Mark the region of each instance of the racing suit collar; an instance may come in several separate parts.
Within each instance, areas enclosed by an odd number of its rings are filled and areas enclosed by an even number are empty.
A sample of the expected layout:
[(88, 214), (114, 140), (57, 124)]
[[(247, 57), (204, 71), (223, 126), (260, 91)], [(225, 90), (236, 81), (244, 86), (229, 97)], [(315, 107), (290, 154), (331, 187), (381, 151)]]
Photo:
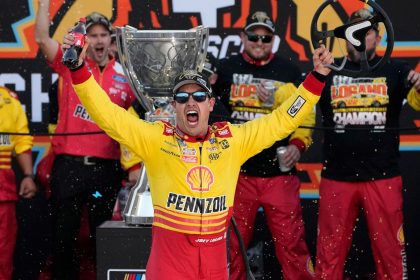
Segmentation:
[(208, 140), (210, 136), (210, 128), (209, 126), (206, 135), (202, 136), (191, 136), (185, 133), (177, 126), (175, 132), (176, 130), (176, 135), (182, 139), (183, 140), (189, 142), (202, 142)]
[[(99, 65), (91, 58), (87, 56), (86, 57), (85, 59), (89, 67), (89, 69), (98, 68), (99, 68)], [(108, 67), (108, 66), (112, 66), (115, 62), (115, 58), (109, 54), (108, 55), (108, 62), (105, 64), (104, 69)]]
[(249, 63), (258, 66), (262, 66), (267, 64), (274, 58), (274, 54), (272, 53), (270, 53), (269, 57), (265, 60), (255, 60), (248, 55), (245, 51), (242, 51), (241, 56), (242, 54), (243, 59)]

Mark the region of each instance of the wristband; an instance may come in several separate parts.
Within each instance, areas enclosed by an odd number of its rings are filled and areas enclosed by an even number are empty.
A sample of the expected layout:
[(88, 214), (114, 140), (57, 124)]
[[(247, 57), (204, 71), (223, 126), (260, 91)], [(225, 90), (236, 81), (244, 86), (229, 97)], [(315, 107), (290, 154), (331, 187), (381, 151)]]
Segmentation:
[(70, 68), (68, 69), (72, 72), (74, 72), (80, 69), (84, 66), (84, 60), (80, 65), (75, 67), (76, 68)]
[(327, 76), (320, 73), (316, 71), (311, 71), (311, 72), (318, 81), (322, 82), (326, 82)]

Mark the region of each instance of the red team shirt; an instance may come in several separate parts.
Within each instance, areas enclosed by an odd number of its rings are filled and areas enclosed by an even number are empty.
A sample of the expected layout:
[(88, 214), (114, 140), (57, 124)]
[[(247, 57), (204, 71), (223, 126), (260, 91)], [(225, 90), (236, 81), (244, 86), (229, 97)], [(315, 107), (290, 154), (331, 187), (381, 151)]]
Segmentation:
[[(60, 47), (52, 64), (49, 64), (53, 70), (63, 77), (63, 82), (59, 89), (61, 90), (58, 103), (59, 109), (59, 114), (57, 127), (55, 133), (76, 133), (97, 132), (101, 130), (93, 121), (82, 104), (74, 91), (71, 81), (70, 70), (60, 62), (63, 54)], [(86, 156), (86, 155), (109, 159), (114, 159), (118, 160), (120, 156), (119, 144), (104, 133), (98, 134), (67, 136), (54, 136), (52, 142), (53, 147), (55, 154), (67, 154), (79, 156)], [(108, 94), (112, 102), (126, 109), (130, 106), (135, 97), (124, 74), (122, 66), (112, 58), (101, 73), (99, 66), (92, 59), (86, 58), (85, 62), (97, 82)]]

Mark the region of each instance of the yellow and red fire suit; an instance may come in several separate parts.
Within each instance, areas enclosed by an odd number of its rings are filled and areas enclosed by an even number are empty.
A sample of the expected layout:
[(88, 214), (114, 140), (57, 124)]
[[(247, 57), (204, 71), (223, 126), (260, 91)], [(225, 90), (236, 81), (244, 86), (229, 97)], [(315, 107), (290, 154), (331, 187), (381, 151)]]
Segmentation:
[(237, 180), (241, 165), (249, 158), (294, 131), (311, 111), (318, 100), (323, 84), (311, 74), (298, 89), (295, 94), (270, 114), (241, 125), (235, 125), (228, 123), (216, 123), (209, 127), (207, 135), (203, 140), (186, 135), (176, 127), (164, 122), (145, 122), (113, 104), (85, 67), (71, 73), (75, 91), (93, 119), (109, 136), (138, 154), (145, 165), (151, 189), (154, 208), (153, 241), (146, 272), (147, 279), (227, 279), (226, 258), (226, 232), (231, 214)]
[(27, 117), (20, 103), (17, 98), (16, 94), (4, 87), (0, 87), (0, 133), (0, 171), (0, 253), (0, 279), (11, 279), (13, 267), (13, 254), (16, 242), (16, 238), (17, 228), (15, 204), (18, 198), (15, 175), (12, 169), (12, 157), (13, 153), (20, 154), (27, 152), (31, 152), (32, 144), (32, 136), (26, 135), (12, 135), (7, 133), (29, 133)]

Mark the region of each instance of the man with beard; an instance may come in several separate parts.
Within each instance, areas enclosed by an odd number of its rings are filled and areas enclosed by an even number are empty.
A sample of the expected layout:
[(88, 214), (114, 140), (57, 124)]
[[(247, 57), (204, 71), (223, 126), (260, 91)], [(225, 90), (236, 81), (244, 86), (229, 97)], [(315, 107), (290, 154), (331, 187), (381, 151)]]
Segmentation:
[[(391, 59), (383, 67), (363, 76), (351, 77), (331, 72), (324, 88), (320, 103), (324, 126), (331, 129), (325, 130), (323, 145), (324, 166), (321, 173), (316, 266), (316, 279), (343, 279), (344, 266), (352, 241), (352, 234), (360, 209), (363, 209), (369, 231), (371, 245), (376, 267), (376, 279), (406, 279), (407, 273), (404, 243), (403, 222), (402, 179), (398, 163), (399, 153), (399, 130), (399, 117), (404, 99), (416, 110), (420, 110), (420, 74), (410, 69), (403, 63)], [(367, 60), (372, 66), (380, 60), (375, 51), (381, 40), (378, 24), (374, 24), (365, 37)], [(348, 60), (344, 68), (351, 70), (360, 69), (361, 54), (347, 41)], [(369, 10), (361, 9), (351, 14), (350, 23), (370, 19), (373, 15)]]
[[(53, 279), (79, 279), (79, 257), (75, 252), (80, 226), (82, 209), (86, 204), (89, 217), (89, 226), (92, 245), (95, 244), (96, 227), (105, 221), (111, 219), (113, 208), (121, 181), (121, 171), (119, 163), (120, 151), (118, 143), (103, 133), (72, 136), (55, 136), (52, 140), (53, 151), (56, 157), (53, 166), (51, 178), (53, 212), (54, 216), (53, 241)], [(49, 36), (49, 0), (40, 0), (36, 21), (36, 39), (47, 61), (53, 70), (62, 77), (62, 84), (60, 84), (58, 100), (59, 108), (59, 115), (56, 133), (93, 133), (101, 131), (91, 118), (73, 90), (70, 72), (61, 62), (63, 54), (60, 44)], [(121, 65), (108, 53), (111, 42), (112, 25), (106, 17), (98, 13), (91, 13), (86, 19), (87, 38), (90, 42), (85, 61), (93, 76), (107, 93), (112, 102), (124, 108), (128, 108), (134, 99)]]
[[(313, 279), (313, 267), (305, 237), (299, 193), (300, 181), (296, 174), (295, 165), (312, 141), (311, 136), (312, 130), (299, 128), (285, 138), (251, 158), (242, 165), (237, 185), (233, 214), (239, 231), (247, 248), (251, 240), (258, 210), (262, 206), (266, 221), (273, 238), (277, 258), (282, 267), (283, 275), (285, 279)], [(236, 123), (242, 123), (261, 117), (270, 113), (282, 104), (294, 92), (296, 88), (293, 82), (299, 83), (301, 79), (301, 73), (297, 66), (286, 59), (272, 53), (275, 29), (273, 23), (265, 12), (257, 11), (248, 18), (245, 28), (241, 33), (241, 38), (244, 48), (242, 53), (221, 61), (217, 70), (218, 76), (215, 87), (216, 93), (230, 112), (230, 119)], [(231, 279), (244, 279), (245, 269), (236, 235), (231, 231), (230, 237)], [(307, 126), (313, 126), (315, 122), (315, 114), (314, 109), (305, 119), (302, 125)], [(279, 159), (276, 155), (276, 149), (282, 146), (286, 148), (280, 163), (283, 169), (279, 169)], [(271, 92), (266, 88), (269, 83), (278, 89)]]

